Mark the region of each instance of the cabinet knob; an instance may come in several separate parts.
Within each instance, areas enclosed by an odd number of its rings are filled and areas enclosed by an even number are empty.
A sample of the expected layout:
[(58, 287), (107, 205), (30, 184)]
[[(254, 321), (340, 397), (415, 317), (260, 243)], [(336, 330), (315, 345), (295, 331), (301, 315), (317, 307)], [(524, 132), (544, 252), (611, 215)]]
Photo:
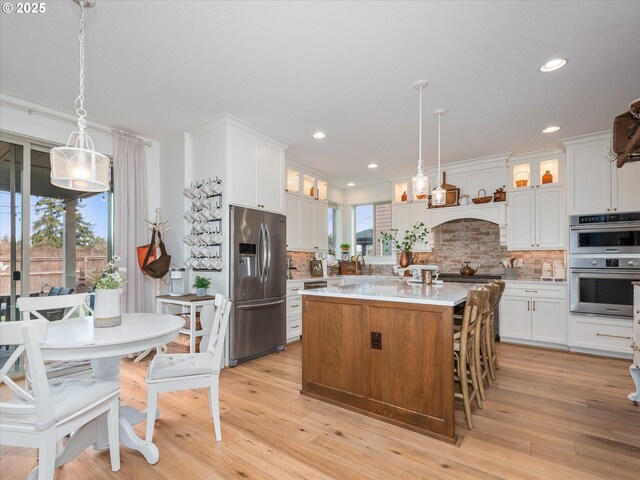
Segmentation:
[(531, 247), (534, 247), (534, 244), (531, 244)]
[(286, 188), (283, 190), (286, 192), (290, 191)]
[(539, 247), (539, 244), (536, 244), (537, 247)]
[(616, 211), (617, 211), (617, 208), (614, 208), (611, 210)]
[(608, 208), (605, 210), (608, 212), (611, 210)]

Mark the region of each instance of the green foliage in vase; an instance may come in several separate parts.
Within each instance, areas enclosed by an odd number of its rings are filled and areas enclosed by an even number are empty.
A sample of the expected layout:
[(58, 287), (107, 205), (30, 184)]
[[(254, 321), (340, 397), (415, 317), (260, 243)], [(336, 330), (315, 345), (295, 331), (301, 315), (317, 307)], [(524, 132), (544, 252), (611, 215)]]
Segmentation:
[(124, 267), (118, 267), (116, 263), (120, 261), (120, 256), (114, 255), (104, 271), (97, 270), (88, 276), (89, 281), (94, 285), (96, 289), (104, 290), (105, 289), (117, 289), (122, 287), (126, 282), (124, 278), (124, 273), (128, 270)]
[(193, 287), (196, 288), (202, 288), (207, 289), (210, 287), (211, 283), (210, 279), (204, 277), (198, 276), (196, 276), (194, 282)]
[(391, 243), (394, 247), (397, 250), (411, 253), (414, 245), (417, 243), (421, 243), (426, 244), (427, 235), (429, 234), (428, 230), (423, 222), (418, 222), (409, 230), (405, 230), (404, 235), (400, 238), (398, 238), (398, 229), (393, 228), (386, 232), (380, 232), (380, 240), (385, 244)]

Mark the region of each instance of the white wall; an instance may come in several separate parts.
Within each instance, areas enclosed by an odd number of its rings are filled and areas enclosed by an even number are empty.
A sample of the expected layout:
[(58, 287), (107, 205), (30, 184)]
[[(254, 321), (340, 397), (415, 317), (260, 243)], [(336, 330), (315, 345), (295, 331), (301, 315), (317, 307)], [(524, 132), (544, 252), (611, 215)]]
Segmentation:
[(390, 202), (392, 196), (391, 191), (392, 189), (391, 182), (386, 181), (379, 183), (362, 186), (356, 186), (345, 189), (344, 198), (344, 205), (356, 205), (374, 203)]
[(165, 241), (168, 251), (172, 257), (172, 263), (176, 266), (183, 266), (185, 253), (183, 239), (185, 232), (185, 223), (183, 215), (187, 208), (186, 198), (182, 193), (187, 183), (186, 178), (187, 136), (186, 132), (179, 132), (161, 140), (161, 149), (159, 159), (159, 178), (158, 182), (160, 195), (159, 202), (163, 218), (168, 220), (172, 229), (165, 234)]
[[(32, 143), (55, 144), (66, 144), (69, 136), (75, 129), (77, 118), (71, 115), (5, 95), (0, 93), (0, 130), (4, 133), (28, 138)], [(159, 179), (160, 157), (160, 146), (158, 142), (151, 140), (152, 146), (146, 148), (145, 152), (147, 164), (148, 200), (148, 216), (151, 220), (155, 215), (155, 208), (159, 207), (160, 201)], [(111, 127), (88, 122), (87, 132), (91, 138), (96, 149), (107, 156), (113, 156), (113, 142), (112, 135), (101, 130), (111, 130)], [(155, 288), (150, 280), (147, 285), (149, 298), (155, 298)], [(21, 107), (32, 108), (31, 112)], [(138, 246), (131, 245), (132, 249)]]

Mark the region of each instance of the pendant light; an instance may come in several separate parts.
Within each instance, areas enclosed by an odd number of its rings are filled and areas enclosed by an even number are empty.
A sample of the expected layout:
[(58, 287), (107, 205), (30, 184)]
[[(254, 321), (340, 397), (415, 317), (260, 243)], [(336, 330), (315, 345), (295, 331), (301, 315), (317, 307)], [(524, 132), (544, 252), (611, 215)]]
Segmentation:
[(437, 206), (442, 206), (446, 204), (446, 190), (442, 188), (442, 180), (440, 171), (441, 155), (441, 116), (447, 111), (443, 109), (438, 109), (433, 113), (438, 116), (438, 153), (437, 158), (438, 162), (437, 175), (437, 185), (432, 192), (432, 205)]
[(50, 152), (51, 172), (51, 183), (56, 186), (67, 189), (79, 191), (96, 192), (108, 191), (110, 187), (110, 168), (109, 159), (104, 155), (96, 151), (92, 141), (85, 131), (87, 124), (85, 118), (87, 113), (84, 107), (84, 54), (85, 50), (84, 43), (84, 9), (95, 5), (95, 0), (74, 0), (80, 7), (79, 54), (79, 94), (74, 103), (78, 117), (78, 131), (72, 132), (65, 146), (52, 148)]
[(425, 173), (425, 167), (422, 155), (422, 91), (428, 86), (428, 82), (424, 81), (421, 81), (414, 84), (414, 88), (419, 91), (419, 156), (417, 166), (417, 174), (412, 179), (412, 191), (414, 198), (419, 195), (426, 195), (429, 190), (429, 182), (428, 177)]

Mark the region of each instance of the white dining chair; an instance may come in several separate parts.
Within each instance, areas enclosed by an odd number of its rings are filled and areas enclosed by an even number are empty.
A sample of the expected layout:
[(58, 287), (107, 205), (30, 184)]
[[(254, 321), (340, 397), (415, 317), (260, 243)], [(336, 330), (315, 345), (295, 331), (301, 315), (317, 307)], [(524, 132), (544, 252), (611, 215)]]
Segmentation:
[[(0, 445), (6, 445), (38, 449), (38, 480), (53, 480), (57, 450), (56, 442), (105, 413), (107, 417), (108, 437), (112, 472), (120, 470), (119, 437), (119, 382), (59, 377), (48, 381), (39, 345), (46, 337), (47, 322), (40, 319), (29, 322), (0, 322), (0, 337), (3, 344), (17, 347), (0, 371), (0, 386), (3, 382), (14, 396), (10, 400), (0, 402)], [(25, 351), (28, 359), (28, 367), (32, 381), (29, 389), (24, 389), (7, 376), (12, 366)]]
[[(17, 305), (21, 315), (22, 320), (26, 321), (34, 319), (39, 319), (51, 321), (47, 314), (50, 312), (64, 312), (60, 319), (54, 321), (62, 321), (68, 319), (77, 312), (79, 316), (83, 317), (87, 314), (92, 314), (91, 310), (85, 302), (90, 293), (75, 294), (39, 297), (22, 297), (17, 300)], [(61, 376), (73, 376), (88, 377), (91, 371), (90, 362), (86, 361), (67, 361), (63, 362), (47, 362), (45, 367), (49, 378)], [(56, 315), (57, 319), (61, 315)]]
[[(208, 330), (208, 324), (211, 331), (206, 351), (198, 353), (170, 354), (157, 354), (150, 364), (146, 378), (148, 391), (146, 441), (150, 443), (153, 437), (158, 393), (197, 388), (208, 388), (210, 409), (217, 441), (221, 441), (221, 432), (219, 410), (219, 380), (224, 342), (228, 324), (231, 302), (219, 293), (215, 295), (215, 314), (213, 305), (205, 305), (202, 309), (200, 316), (203, 329)], [(204, 345), (204, 340), (201, 344), (201, 350)]]

